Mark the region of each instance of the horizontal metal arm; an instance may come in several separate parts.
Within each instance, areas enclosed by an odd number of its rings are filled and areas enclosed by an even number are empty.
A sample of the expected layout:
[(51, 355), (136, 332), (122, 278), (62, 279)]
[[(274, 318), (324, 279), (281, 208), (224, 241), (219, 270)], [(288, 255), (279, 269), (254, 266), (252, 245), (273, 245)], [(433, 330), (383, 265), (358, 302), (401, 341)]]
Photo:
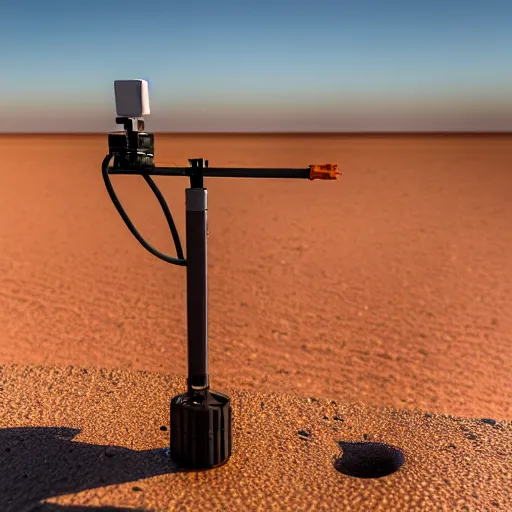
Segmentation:
[[(205, 178), (210, 177), (241, 178), (286, 178), (311, 179), (311, 172), (310, 168), (235, 168), (210, 167), (201, 168), (201, 173)], [(117, 169), (113, 168), (109, 169), (109, 174), (138, 175), (142, 174), (160, 176), (183, 176), (188, 177), (198, 170), (192, 167), (159, 167), (155, 166), (150, 168), (147, 167), (139, 170)]]

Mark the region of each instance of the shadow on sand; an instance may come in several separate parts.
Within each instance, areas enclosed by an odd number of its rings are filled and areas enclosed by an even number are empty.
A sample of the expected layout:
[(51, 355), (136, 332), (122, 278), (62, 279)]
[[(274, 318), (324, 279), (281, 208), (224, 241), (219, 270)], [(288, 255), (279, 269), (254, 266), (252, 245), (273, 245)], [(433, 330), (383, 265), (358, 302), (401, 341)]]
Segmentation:
[[(131, 482), (146, 478), (180, 471), (171, 461), (163, 449), (137, 451), (121, 447), (96, 445), (73, 441), (74, 437), (80, 433), (79, 429), (51, 427), (0, 428), (0, 454), (2, 462), (0, 469), (0, 511), (5, 512), (88, 512), (96, 511), (109, 512), (121, 512), (132, 509), (109, 507), (75, 507), (41, 503), (41, 501), (53, 497), (111, 485)], [(141, 490), (134, 486), (134, 492)]]
[(31, 512), (152, 512), (145, 509), (141, 509), (109, 507), (108, 506), (102, 507), (70, 506), (65, 506), (53, 504), (42, 504), (29, 509)]

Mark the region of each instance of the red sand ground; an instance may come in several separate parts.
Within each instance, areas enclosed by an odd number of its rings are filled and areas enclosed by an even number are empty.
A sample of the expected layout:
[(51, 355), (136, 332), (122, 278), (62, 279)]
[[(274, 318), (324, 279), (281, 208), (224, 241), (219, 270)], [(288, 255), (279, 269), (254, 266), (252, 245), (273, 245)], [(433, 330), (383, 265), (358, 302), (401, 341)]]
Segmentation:
[[(234, 407), (233, 454), (228, 464), (214, 470), (199, 472), (179, 472), (163, 451), (169, 444), (169, 398), (183, 391), (185, 379), (146, 372), (69, 368), (9, 367), (0, 368), (0, 454), (0, 511), (8, 512), (128, 512), (137, 506), (140, 512), (225, 511), (247, 512), (252, 511), (448, 512), (512, 511), (512, 421), (488, 423), (479, 420), (354, 404), (227, 389)], [(388, 445), (401, 449), (406, 462), (396, 471), (382, 478), (354, 478), (354, 468), (396, 469), (400, 462)], [(371, 448), (370, 460), (361, 450)], [(355, 455), (362, 457), (353, 465)]]
[[(304, 182), (212, 179), (206, 182), (209, 192), (210, 238), (210, 354), (212, 382), (216, 389), (230, 387), (315, 396), (474, 417), (511, 418), (512, 340), (512, 137), (174, 136), (156, 135), (157, 164), (186, 164), (187, 158), (204, 157), (214, 166), (306, 166), (311, 163), (338, 162), (345, 175), (337, 182)], [(0, 363), (76, 365), (131, 368), (185, 375), (186, 370), (185, 269), (162, 263), (144, 250), (130, 234), (106, 195), (99, 168), (107, 147), (106, 135), (96, 136), (1, 136), (0, 205)], [(148, 240), (163, 250), (172, 251), (172, 241), (156, 201), (139, 177), (115, 177), (113, 181), (130, 215)], [(185, 179), (161, 178), (156, 180), (169, 200), (183, 237)]]

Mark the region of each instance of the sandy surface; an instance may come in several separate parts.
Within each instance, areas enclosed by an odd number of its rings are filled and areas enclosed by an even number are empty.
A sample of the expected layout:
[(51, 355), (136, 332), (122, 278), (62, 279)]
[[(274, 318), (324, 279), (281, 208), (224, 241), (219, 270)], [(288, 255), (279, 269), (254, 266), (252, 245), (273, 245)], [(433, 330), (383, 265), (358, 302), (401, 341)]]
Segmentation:
[[(157, 134), (157, 164), (187, 164), (187, 158), (208, 157), (211, 166), (306, 166), (311, 163), (338, 162), (345, 175), (336, 182), (207, 179), (209, 194), (210, 238), (210, 356), (212, 380), (216, 386), (314, 396), (475, 417), (512, 418), (512, 366), (512, 137), (334, 137), (166, 136)], [(185, 270), (156, 260), (135, 241), (111, 204), (101, 179), (100, 164), (107, 149), (105, 136), (1, 137), (0, 209), (0, 362), (118, 367), (184, 375), (186, 370)], [(149, 241), (161, 249), (173, 252), (172, 242), (159, 206), (140, 177), (113, 177), (114, 184), (131, 217)], [(168, 199), (184, 238), (184, 178), (156, 179)]]
[[(494, 422), (347, 403), (241, 391), (225, 390), (232, 398), (234, 418), (234, 453), (227, 465), (207, 472), (178, 472), (164, 451), (169, 443), (169, 400), (184, 389), (184, 379), (158, 374), (74, 368), (1, 367), (0, 418), (0, 508), (3, 512), (116, 510), (121, 511), (136, 507), (140, 510), (167, 511), (190, 510), (269, 511), (273, 510), (422, 511), (471, 511), (512, 510), (512, 422)], [(377, 479), (352, 477), (356, 470), (374, 471), (387, 466), (397, 470)], [(365, 458), (364, 449), (372, 449), (373, 459)], [(401, 458), (392, 453), (392, 448), (400, 451)], [(360, 465), (352, 464), (359, 454)]]
[[(164, 449), (169, 446), (169, 400), (184, 390), (186, 365), (185, 269), (167, 265), (144, 251), (126, 229), (105, 192), (99, 167), (106, 150), (106, 136), (0, 137), (0, 325), (0, 454), (0, 511), (13, 512), (160, 510), (459, 510), (511, 510), (512, 420), (512, 137), (222, 137), (157, 135), (157, 161), (161, 164), (186, 164), (187, 158), (204, 157), (213, 165), (306, 166), (311, 163), (338, 162), (345, 175), (337, 182), (304, 182), (212, 179), (208, 181), (210, 226), (210, 357), (213, 388), (231, 394), (234, 410), (234, 454), (229, 464), (207, 473), (184, 473), (174, 468)], [(151, 243), (170, 252), (173, 244), (158, 205), (139, 177), (114, 177), (115, 186), (131, 217)], [(162, 178), (156, 180), (169, 200), (180, 229), (184, 234), (184, 179)], [(393, 473), (381, 478), (359, 478), (387, 468)]]

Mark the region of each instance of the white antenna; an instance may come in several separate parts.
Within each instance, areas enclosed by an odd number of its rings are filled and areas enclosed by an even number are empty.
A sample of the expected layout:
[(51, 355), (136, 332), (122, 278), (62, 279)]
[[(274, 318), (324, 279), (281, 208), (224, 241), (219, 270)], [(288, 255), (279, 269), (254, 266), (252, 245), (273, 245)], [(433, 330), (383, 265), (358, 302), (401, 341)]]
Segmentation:
[(148, 81), (144, 80), (116, 80), (114, 82), (116, 109), (117, 115), (121, 117), (132, 118), (140, 118), (150, 114)]

